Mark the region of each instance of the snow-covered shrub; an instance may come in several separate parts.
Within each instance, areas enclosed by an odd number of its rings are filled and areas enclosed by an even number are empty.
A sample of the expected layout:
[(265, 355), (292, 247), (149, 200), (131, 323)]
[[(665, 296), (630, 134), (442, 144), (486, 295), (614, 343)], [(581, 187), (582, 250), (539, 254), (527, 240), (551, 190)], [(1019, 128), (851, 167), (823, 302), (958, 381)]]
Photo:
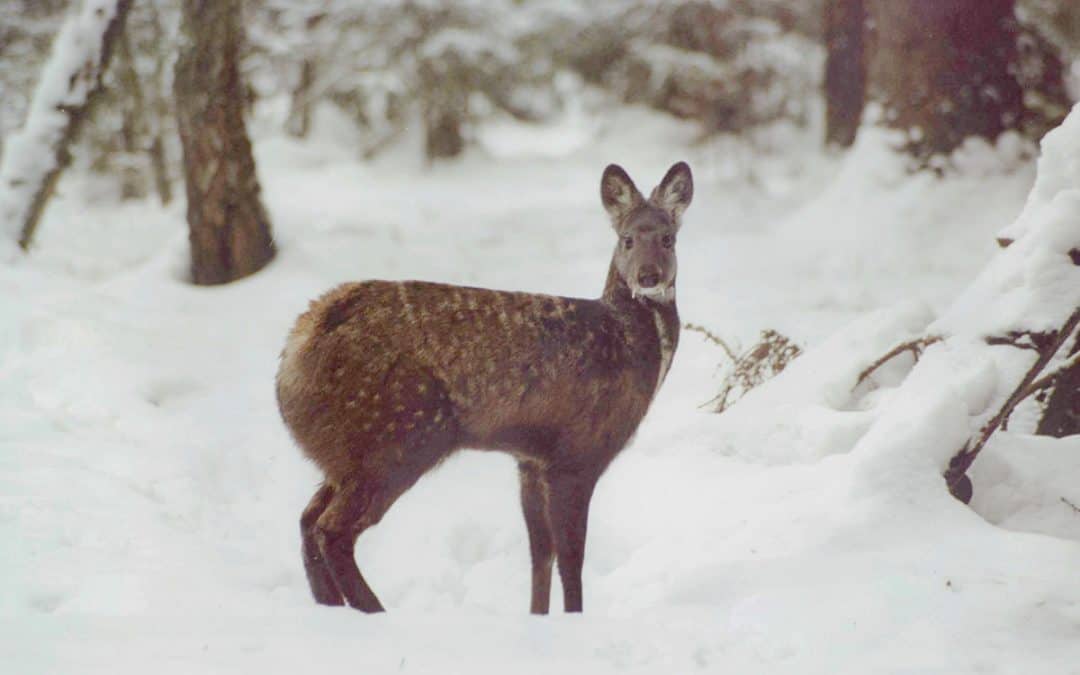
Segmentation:
[[(288, 92), (306, 104), (326, 99), (343, 108), (370, 136), (364, 152), (374, 153), (418, 115), (425, 123), (429, 157), (456, 156), (465, 145), (470, 123), (497, 110), (531, 121), (544, 118), (559, 108), (553, 84), (555, 72), (548, 32), (559, 26), (563, 12), (543, 2), (456, 0), (447, 2), (388, 0), (360, 4), (333, 0), (314, 6), (301, 6), (282, 0), (268, 0), (257, 7), (252, 37), (253, 81), (262, 96)], [(300, 75), (312, 71), (307, 83)], [(280, 79), (280, 72), (293, 74)]]
[[(688, 0), (672, 3), (642, 3), (615, 21), (604, 15), (593, 32), (597, 45), (577, 61), (588, 68), (582, 75), (606, 86), (625, 100), (644, 103), (681, 117), (700, 121), (705, 132), (737, 132), (783, 119), (805, 124), (811, 106), (819, 97), (823, 51), (816, 34), (798, 32), (817, 24), (808, 20), (809, 7), (788, 8), (770, 2)], [(624, 31), (621, 43), (610, 36), (614, 24)]]

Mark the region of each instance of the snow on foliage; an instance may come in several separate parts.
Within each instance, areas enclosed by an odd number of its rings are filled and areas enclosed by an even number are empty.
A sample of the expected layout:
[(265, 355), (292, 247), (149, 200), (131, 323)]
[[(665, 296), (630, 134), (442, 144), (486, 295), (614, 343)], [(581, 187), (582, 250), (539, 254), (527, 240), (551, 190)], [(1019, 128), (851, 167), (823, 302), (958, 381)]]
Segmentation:
[(0, 236), (9, 241), (14, 239), (31, 207), (31, 202), (46, 175), (57, 167), (56, 153), (69, 121), (66, 109), (82, 107), (101, 79), (102, 37), (116, 14), (119, 0), (85, 0), (77, 11), (71, 13), (55, 39), (52, 53), (41, 74), (22, 128), (8, 140), (0, 169)]
[(1003, 230), (1002, 235), (1015, 241), (997, 256), (932, 329), (959, 335), (981, 336), (1002, 335), (1015, 330), (1051, 330), (1059, 328), (1071, 312), (1080, 305), (1080, 265), (1075, 265), (1068, 252), (1080, 248), (1080, 120), (1080, 107), (1076, 107), (1060, 126), (1046, 135), (1042, 141), (1036, 181), (1022, 213), (1012, 226)]

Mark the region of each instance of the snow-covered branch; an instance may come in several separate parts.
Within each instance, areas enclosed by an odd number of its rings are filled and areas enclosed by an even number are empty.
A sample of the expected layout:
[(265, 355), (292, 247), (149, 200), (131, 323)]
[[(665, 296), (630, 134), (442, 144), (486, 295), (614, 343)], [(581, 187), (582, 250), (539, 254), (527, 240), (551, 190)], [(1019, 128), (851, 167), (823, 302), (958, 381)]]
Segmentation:
[(131, 0), (84, 0), (79, 9), (72, 13), (55, 39), (52, 54), (41, 76), (22, 129), (9, 140), (0, 169), (0, 227), (8, 237), (18, 236), (20, 246), (26, 250), (32, 241), (37, 224), (62, 172), (71, 162), (70, 145), (77, 136), (102, 88), (102, 78), (131, 6)]

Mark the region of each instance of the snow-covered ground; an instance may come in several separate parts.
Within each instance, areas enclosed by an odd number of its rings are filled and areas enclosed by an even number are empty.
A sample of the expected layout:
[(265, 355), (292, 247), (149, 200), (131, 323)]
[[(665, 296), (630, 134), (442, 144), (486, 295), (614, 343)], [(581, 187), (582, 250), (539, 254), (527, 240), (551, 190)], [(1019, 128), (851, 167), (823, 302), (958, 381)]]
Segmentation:
[[(778, 131), (766, 149), (722, 141), (696, 146), (694, 129), (642, 110), (573, 113), (556, 126), (538, 129), (505, 123), (480, 130), (480, 146), (458, 163), (424, 168), (414, 138), (370, 164), (357, 161), (352, 126), (322, 109), (313, 139), (300, 143), (280, 135), (281, 107), (267, 106), (253, 126), (261, 178), (281, 254), (265, 272), (221, 288), (185, 284), (186, 236), (182, 204), (117, 203), (111, 183), (76, 172), (64, 179), (31, 256), (0, 260), (0, 673), (292, 673), (343, 668), (368, 673), (547, 672), (1080, 673), (1080, 511), (1080, 442), (1003, 434), (976, 463), (974, 511), (947, 496), (939, 475), (859, 441), (890, 431), (880, 412), (905, 364), (880, 371), (875, 391), (852, 390), (858, 370), (895, 344), (920, 333), (995, 254), (994, 235), (1019, 214), (1035, 174), (1019, 142), (965, 149), (961, 173), (946, 180), (907, 175), (871, 133), (847, 157), (824, 156), (804, 134)], [(597, 195), (600, 172), (616, 161), (646, 190), (679, 158), (694, 168), (696, 191), (680, 237), (679, 303), (682, 317), (746, 348), (763, 328), (776, 328), (810, 349), (784, 375), (720, 417), (699, 408), (717, 392), (726, 357), (698, 334), (686, 332), (667, 381), (637, 437), (601, 481), (592, 506), (585, 572), (585, 615), (528, 616), (529, 562), (513, 462), (495, 454), (462, 452), (407, 493), (356, 548), (361, 569), (390, 612), (376, 616), (314, 605), (301, 567), (297, 519), (320, 477), (293, 446), (276, 413), (272, 382), (285, 332), (309, 299), (340, 281), (362, 278), (413, 278), (580, 296), (599, 294), (614, 241)], [(925, 447), (929, 430), (908, 430), (914, 456)]]

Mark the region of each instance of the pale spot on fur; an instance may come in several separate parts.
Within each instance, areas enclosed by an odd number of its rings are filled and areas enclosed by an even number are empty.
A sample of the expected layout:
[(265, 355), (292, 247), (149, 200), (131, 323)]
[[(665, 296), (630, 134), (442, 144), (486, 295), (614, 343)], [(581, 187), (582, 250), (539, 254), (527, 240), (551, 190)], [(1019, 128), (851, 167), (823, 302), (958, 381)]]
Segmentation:
[(399, 281), (396, 285), (398, 298), (405, 312), (407, 320), (409, 324), (417, 324), (413, 304), (408, 297), (408, 293), (406, 285)]
[(674, 352), (673, 342), (664, 322), (663, 318), (658, 309), (652, 309), (654, 321), (657, 331), (660, 355), (660, 364), (656, 383), (653, 394), (654, 399), (667, 374), (670, 367)]

